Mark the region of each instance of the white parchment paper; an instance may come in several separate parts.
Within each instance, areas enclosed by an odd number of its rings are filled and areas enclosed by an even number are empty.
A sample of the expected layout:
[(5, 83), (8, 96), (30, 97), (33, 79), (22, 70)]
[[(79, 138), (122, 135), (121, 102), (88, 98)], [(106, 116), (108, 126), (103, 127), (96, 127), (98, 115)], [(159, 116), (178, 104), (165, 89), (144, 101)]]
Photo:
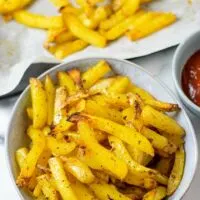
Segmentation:
[[(135, 42), (131, 42), (125, 37), (122, 38), (112, 43), (104, 49), (97, 48), (90, 46), (84, 50), (70, 56), (62, 61), (88, 57), (113, 57), (125, 59), (137, 57), (149, 54), (175, 45), (179, 43), (183, 40), (190, 34), (200, 29), (200, 0), (192, 0), (192, 4), (188, 4), (188, 0), (153, 0), (155, 1), (147, 6), (152, 10), (174, 12), (179, 18), (177, 22), (153, 35)], [(45, 31), (28, 28), (13, 21), (5, 24), (0, 17), (0, 96), (12, 90), (17, 85), (26, 69), (34, 62), (59, 62), (43, 48), (43, 43), (45, 39), (46, 35)], [(56, 10), (48, 0), (37, 0), (30, 8), (31, 11), (43, 14), (52, 15), (56, 14)]]

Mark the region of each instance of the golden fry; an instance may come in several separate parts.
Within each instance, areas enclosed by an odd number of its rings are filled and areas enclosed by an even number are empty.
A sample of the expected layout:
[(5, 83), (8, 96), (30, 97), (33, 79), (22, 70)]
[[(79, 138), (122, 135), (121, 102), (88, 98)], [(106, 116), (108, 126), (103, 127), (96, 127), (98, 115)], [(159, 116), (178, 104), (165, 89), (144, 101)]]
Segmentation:
[(63, 32), (62, 32), (59, 34), (55, 36), (55, 43), (60, 44), (66, 42), (74, 41), (76, 38), (71, 32), (65, 31)]
[(150, 191), (144, 195), (143, 200), (161, 200), (166, 197), (166, 189), (167, 188), (163, 187), (160, 186)]
[(19, 148), (16, 152), (16, 157), (17, 163), (20, 169), (22, 169), (24, 163), (28, 153), (28, 149), (24, 147), (23, 148)]
[(59, 8), (61, 8), (69, 5), (69, 1), (67, 0), (49, 0), (53, 5)]

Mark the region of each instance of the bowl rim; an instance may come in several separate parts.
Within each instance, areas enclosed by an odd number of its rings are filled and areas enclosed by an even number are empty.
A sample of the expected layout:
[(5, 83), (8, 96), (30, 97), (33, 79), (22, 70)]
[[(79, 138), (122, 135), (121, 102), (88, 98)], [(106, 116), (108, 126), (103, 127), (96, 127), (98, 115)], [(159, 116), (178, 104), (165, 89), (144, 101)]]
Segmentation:
[[(179, 104), (182, 110), (181, 110), (186, 120), (190, 130), (191, 130), (191, 135), (192, 139), (194, 142), (194, 155), (193, 153), (194, 159), (194, 169), (190, 180), (186, 185), (185, 183), (185, 188), (184, 192), (180, 192), (180, 199), (184, 196), (190, 187), (192, 182), (194, 178), (194, 176), (197, 170), (198, 158), (198, 147), (197, 140), (193, 126), (190, 119), (187, 114), (182, 104), (168, 87), (168, 86), (163, 83), (158, 77), (156, 77), (151, 73), (142, 67), (138, 65), (133, 62), (126, 60), (109, 57), (90, 57), (86, 58), (83, 58), (61, 63), (50, 69), (46, 71), (36, 78), (42, 79), (45, 75), (57, 70), (68, 63), (68, 65), (76, 61), (80, 61), (80, 62), (84, 60), (93, 59), (102, 60), (100, 59), (108, 60), (112, 60), (128, 64), (133, 67), (135, 67), (142, 71), (148, 75), (158, 83), (162, 87), (163, 87), (166, 91), (171, 97), (171, 98)], [(16, 184), (13, 173), (12, 174), (11, 159), (9, 156), (9, 136), (11, 132), (11, 128), (12, 122), (14, 119), (14, 115), (19, 104), (22, 98), (26, 95), (30, 87), (29, 84), (19, 97), (14, 106), (12, 110), (11, 116), (6, 134), (5, 141), (5, 147), (6, 153), (5, 151), (7, 169), (9, 173), (9, 176), (13, 184), (12, 183), (13, 187), (18, 194), (19, 197), (23, 200), (24, 198), (21, 193), (19, 188)]]
[[(190, 44), (191, 39), (196, 37), (200, 36), (200, 30), (197, 31), (196, 31), (187, 37), (177, 48), (174, 54), (172, 64), (172, 75), (175, 86), (177, 91), (178, 91), (179, 95), (181, 98), (189, 108), (192, 112), (191, 108), (192, 109), (196, 111), (200, 114), (200, 107), (198, 106), (189, 99), (185, 93), (184, 93), (180, 83), (179, 84), (178, 77), (180, 70), (182, 75), (181, 67), (177, 65), (177, 60), (180, 59), (181, 55), (181, 53), (182, 49), (186, 49), (187, 48), (187, 44)], [(199, 49), (200, 51), (200, 48)]]

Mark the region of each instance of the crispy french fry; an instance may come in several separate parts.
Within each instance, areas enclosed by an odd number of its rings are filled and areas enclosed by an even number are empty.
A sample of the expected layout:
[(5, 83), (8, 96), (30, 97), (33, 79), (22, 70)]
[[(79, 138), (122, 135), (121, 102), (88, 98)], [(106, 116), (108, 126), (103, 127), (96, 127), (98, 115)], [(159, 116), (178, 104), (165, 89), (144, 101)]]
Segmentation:
[(25, 147), (21, 147), (23, 148), (19, 148), (16, 152), (16, 157), (17, 163), (20, 169), (22, 169), (24, 163), (28, 153), (28, 149)]
[(53, 155), (52, 154), (50, 150), (50, 149), (47, 148), (47, 145), (41, 154), (39, 158), (37, 163), (37, 167), (45, 169), (43, 168), (47, 168), (49, 158)]
[(134, 29), (127, 34), (128, 38), (135, 41), (136, 40), (143, 38), (147, 36), (164, 28), (165, 27), (170, 25), (176, 21), (176, 15), (175, 15), (171, 13), (166, 13), (168, 14), (161, 14), (161, 16), (159, 16), (146, 25), (142, 27), (138, 27)]
[(71, 184), (71, 186), (76, 195), (78, 199), (82, 199), (84, 196), (84, 200), (97, 200), (97, 199), (92, 193), (89, 189), (90, 188), (88, 188), (83, 184), (77, 181), (75, 183)]
[(66, 13), (63, 13), (63, 17), (64, 21), (74, 36), (81, 39), (87, 43), (91, 44), (98, 47), (104, 47), (106, 44), (106, 39), (101, 35), (97, 32), (87, 28), (83, 25), (81, 23), (78, 18), (74, 15), (70, 15)]
[(92, 172), (88, 166), (75, 157), (68, 157), (70, 158), (65, 157), (63, 158), (64, 164), (64, 168), (75, 177), (76, 177), (80, 182), (88, 184), (94, 181), (94, 177), (95, 178)]
[(115, 199), (120, 200), (131, 200), (131, 199), (127, 197), (118, 191), (114, 185), (110, 184), (104, 184), (106, 183), (102, 184), (102, 183), (100, 184), (91, 184), (90, 187), (98, 198), (98, 199), (103, 200)]
[(113, 121), (117, 122), (121, 124), (123, 123), (122, 116), (121, 114), (118, 110), (110, 108), (103, 106), (102, 106), (94, 101), (90, 100), (87, 100), (86, 103), (85, 112), (91, 115), (97, 116), (112, 120)]
[(65, 31), (66, 32), (61, 32), (61, 33), (55, 36), (55, 43), (60, 44), (66, 42), (74, 41), (76, 38), (71, 32)]
[(126, 16), (129, 16), (135, 13), (139, 8), (140, 4), (140, 0), (128, 0), (127, 2), (126, 0), (121, 9), (123, 14)]
[(30, 107), (29, 106), (26, 110), (27, 112), (27, 114), (30, 120), (31, 119), (32, 121), (33, 117), (33, 109)]
[(67, 101), (67, 89), (64, 87), (58, 87), (56, 90), (55, 98), (54, 113), (54, 117), (53, 121), (54, 125), (58, 124), (62, 118), (66, 119), (67, 115), (67, 112), (65, 108), (64, 110), (66, 99)]
[(34, 197), (39, 197), (42, 193), (42, 188), (40, 184), (38, 182), (34, 189), (33, 194)]
[(79, 89), (82, 87), (81, 82), (81, 73), (79, 69), (72, 69), (68, 71), (69, 76), (71, 77), (76, 84)]
[(62, 17), (60, 16), (46, 16), (32, 13), (28, 11), (24, 10), (20, 10), (15, 12), (14, 12), (13, 16), (16, 21), (27, 26), (35, 28), (46, 29), (56, 28), (60, 28), (64, 26), (63, 24)]
[(78, 8), (74, 7), (70, 5), (68, 5), (64, 7), (61, 7), (59, 11), (62, 13), (66, 13), (70, 14), (79, 15), (82, 13), (82, 10)]
[[(82, 40), (77, 39), (77, 40), (72, 41), (68, 41), (57, 45), (53, 46), (54, 50), (53, 48), (53, 54), (54, 54), (56, 58), (61, 59), (62, 59), (68, 56), (85, 48), (88, 46), (88, 43)], [(51, 50), (50, 51), (51, 53)]]
[(58, 141), (58, 140), (51, 136), (48, 136), (47, 139), (47, 145), (50, 150), (51, 150), (52, 154), (57, 155), (66, 155), (73, 151), (75, 149), (76, 145), (74, 142), (67, 142), (63, 140)]
[(61, 8), (69, 5), (69, 1), (67, 0), (49, 0), (53, 5), (59, 8)]
[(181, 146), (177, 151), (175, 154), (175, 160), (174, 165), (169, 178), (167, 189), (167, 195), (169, 195), (173, 194), (178, 187), (180, 183), (181, 179), (183, 175), (185, 162), (185, 154), (183, 146)]
[(52, 132), (56, 134), (56, 133), (63, 132), (64, 132), (70, 129), (73, 125), (74, 124), (70, 122), (65, 120), (66, 119), (61, 119), (59, 123), (53, 127)]
[(123, 141), (127, 143), (136, 147), (142, 151), (148, 154), (153, 156), (154, 155), (154, 151), (149, 141), (142, 135), (138, 132), (133, 129), (124, 126), (111, 121), (107, 119), (105, 119), (98, 117), (89, 115), (85, 115), (93, 126), (95, 128), (106, 132), (121, 139)]
[(181, 136), (185, 135), (185, 131), (184, 130), (175, 120), (164, 114), (156, 110), (149, 106), (145, 106), (142, 112), (142, 115), (141, 115), (144, 122), (147, 126), (149, 125), (154, 127), (169, 134), (179, 135)]
[(27, 155), (27, 156), (21, 169), (20, 174), (17, 179), (17, 184), (22, 187), (27, 185), (30, 179), (33, 174), (38, 160), (45, 147), (45, 138), (42, 132), (38, 129), (31, 128), (30, 130), (29, 128), (30, 135), (32, 135), (32, 139), (33, 143), (32, 147)]
[(144, 195), (143, 200), (161, 200), (166, 197), (166, 189), (167, 188), (163, 187), (160, 186), (150, 191)]
[(47, 120), (47, 102), (46, 93), (41, 82), (37, 79), (33, 78), (30, 79), (31, 96), (32, 100), (33, 116), (33, 124), (34, 128), (41, 128), (46, 124)]
[(160, 172), (160, 173), (166, 175), (164, 176), (169, 176), (169, 172), (170, 172), (173, 166), (173, 158), (171, 157), (167, 158), (161, 158), (156, 165), (156, 170)]
[[(99, 163), (101, 163), (102, 167), (106, 170), (107, 170), (112, 174), (119, 178), (119, 179), (123, 179), (126, 175), (128, 170), (127, 171), (127, 166), (124, 161), (123, 161), (119, 159), (115, 156), (108, 150), (102, 146), (98, 144), (96, 139), (95, 138), (92, 133), (92, 130), (87, 123), (83, 122), (79, 122), (78, 125), (78, 129), (80, 133), (81, 137), (81, 138), (89, 149), (94, 152), (95, 156)], [(118, 166), (117, 168), (115, 167)]]
[(45, 80), (45, 84), (44, 85), (47, 97), (47, 115), (48, 113), (47, 120), (47, 124), (50, 125), (52, 124), (53, 120), (54, 113), (54, 109), (55, 93), (55, 87), (51, 78), (49, 77), (51, 76), (46, 76)]
[(82, 83), (84, 88), (87, 89), (89, 88), (99, 80), (105, 75), (109, 72), (111, 71), (111, 69), (107, 62), (103, 60), (100, 61), (95, 65), (90, 68), (82, 74)]
[(180, 147), (183, 143), (184, 145), (184, 137), (179, 135), (171, 135), (170, 133), (170, 135), (166, 133), (162, 132), (161, 131), (161, 135), (162, 135), (168, 139), (171, 143), (177, 145), (175, 146)]
[(57, 200), (59, 199), (56, 189), (51, 185), (50, 181), (50, 177), (46, 174), (42, 175), (38, 177), (37, 178), (39, 184), (42, 189), (42, 191), (46, 198), (50, 200)]
[(54, 42), (55, 42), (56, 37), (60, 35), (67, 30), (64, 26), (64, 28), (62, 27), (60, 28), (58, 28), (54, 29), (56, 28), (50, 29), (47, 31), (47, 38), (45, 42), (45, 47), (47, 44), (47, 47), (49, 43)]
[(57, 75), (60, 87), (61, 86), (62, 86), (66, 87), (69, 94), (70, 95), (76, 92), (76, 88), (77, 89), (75, 84), (71, 77), (65, 72), (58, 72)]
[(64, 200), (78, 200), (78, 199), (75, 194), (70, 185), (70, 183), (66, 176), (63, 166), (63, 165), (60, 159), (55, 157), (54, 157), (50, 159), (49, 158), (49, 163), (50, 169), (52, 173), (53, 178), (55, 179), (56, 187), (58, 190), (63, 199)]
[(122, 76), (120, 76), (116, 78), (115, 79), (111, 85), (108, 89), (108, 92), (111, 93), (125, 93), (127, 89), (129, 84), (130, 84), (130, 81), (128, 77)]
[(127, 18), (120, 23), (114, 26), (109, 30), (105, 33), (106, 38), (109, 40), (114, 40), (120, 37), (128, 30), (130, 26), (134, 26), (134, 23), (137, 22), (138, 18), (140, 18), (144, 13), (144, 11), (142, 10), (135, 13), (135, 14)]

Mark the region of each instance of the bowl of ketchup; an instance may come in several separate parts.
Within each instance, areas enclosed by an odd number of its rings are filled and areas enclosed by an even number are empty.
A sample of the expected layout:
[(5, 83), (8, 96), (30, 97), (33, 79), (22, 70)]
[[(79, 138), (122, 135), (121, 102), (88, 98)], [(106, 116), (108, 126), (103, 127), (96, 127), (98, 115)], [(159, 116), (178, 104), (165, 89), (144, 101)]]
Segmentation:
[(183, 42), (180, 44), (175, 53), (173, 60), (172, 69), (173, 77), (176, 89), (182, 101), (190, 111), (191, 111), (195, 114), (200, 117), (200, 30), (196, 32), (190, 36)]

